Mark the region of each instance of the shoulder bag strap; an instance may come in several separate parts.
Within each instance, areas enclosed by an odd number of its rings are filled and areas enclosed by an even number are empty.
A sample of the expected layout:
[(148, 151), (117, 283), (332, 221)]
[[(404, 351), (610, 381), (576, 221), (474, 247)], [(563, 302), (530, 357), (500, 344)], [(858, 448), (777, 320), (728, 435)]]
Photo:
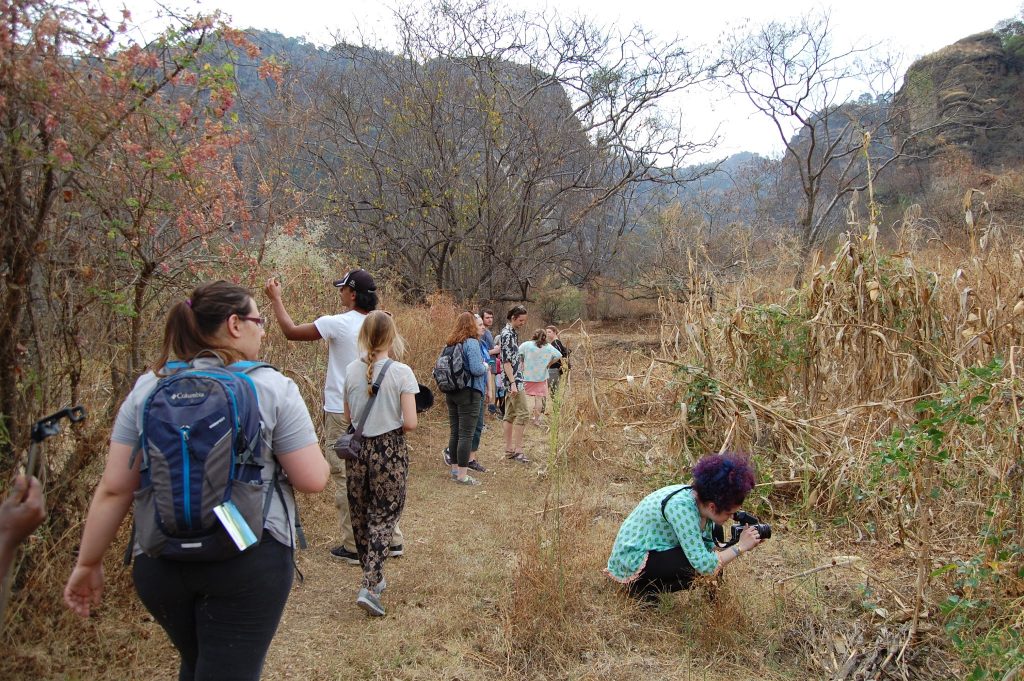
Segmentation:
[(661, 511), (663, 518), (667, 521), (666, 511), (666, 507), (670, 499), (680, 492), (692, 489), (692, 486), (686, 485), (672, 492), (665, 496), (661, 502)]
[(355, 425), (355, 434), (362, 438), (363, 427), (370, 412), (374, 404), (381, 385), (387, 372), (394, 360), (388, 359), (382, 367), (372, 386), (372, 395), (361, 413), (358, 425)]

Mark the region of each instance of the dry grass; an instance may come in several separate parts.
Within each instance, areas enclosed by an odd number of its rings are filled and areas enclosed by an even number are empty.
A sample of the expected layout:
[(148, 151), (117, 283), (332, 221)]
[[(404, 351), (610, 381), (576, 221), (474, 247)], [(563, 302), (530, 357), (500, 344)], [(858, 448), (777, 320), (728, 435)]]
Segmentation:
[[(389, 565), (388, 619), (367, 622), (352, 603), (357, 575), (327, 557), (338, 536), (330, 493), (302, 498), (303, 518), (313, 548), (298, 559), (307, 581), (295, 589), (268, 661), (266, 678), (462, 679), (849, 678), (949, 679), (967, 673), (941, 627), (953, 621), (938, 608), (949, 593), (973, 600), (986, 630), (957, 629), (963, 634), (1020, 630), (1024, 590), (1016, 573), (1021, 557), (975, 539), (986, 529), (1024, 537), (1020, 502), (1019, 385), (1024, 263), (1012, 242), (964, 243), (965, 256), (943, 249), (906, 255), (884, 254), (871, 238), (856, 237), (816, 268), (804, 290), (785, 290), (785, 270), (725, 286), (695, 274), (688, 300), (663, 299), (652, 326), (574, 324), (567, 335), (574, 361), (550, 433), (530, 428), (529, 447), (538, 467), (529, 470), (502, 462), (500, 426), (491, 420), (481, 459), (494, 469), (476, 491), (452, 490), (438, 459), (448, 428), (440, 406), (414, 436), (409, 501), (402, 523), (409, 540), (408, 556)], [(776, 537), (730, 571), (720, 586), (667, 597), (656, 610), (641, 610), (600, 573), (619, 524), (640, 498), (657, 486), (683, 478), (697, 456), (725, 447), (752, 451), (763, 473), (750, 507), (776, 525)], [(40, 536), (31, 545), (0, 648), (10, 678), (172, 678), (175, 653), (135, 598), (117, 549), (107, 556), (108, 589), (100, 615), (83, 624), (65, 611), (59, 597), (81, 529), (79, 515), (67, 516), (58, 535)], [(413, 308), (384, 290), (383, 306), (393, 312), (410, 349), (406, 358), (423, 382), (458, 309), (443, 296)], [(946, 460), (929, 458), (926, 440), (915, 440), (902, 469), (878, 456), (881, 449), (899, 454), (892, 433), (912, 431), (922, 420), (913, 405), (930, 395), (969, 405), (979, 422), (943, 421)], [(288, 343), (271, 330), (264, 355), (296, 380), (312, 412), (319, 412), (326, 357), (324, 345)], [(336, 309), (336, 294), (321, 274), (286, 271), (285, 300), (294, 320), (304, 322)], [(75, 446), (55, 456), (90, 458), (77, 488), (50, 491), (79, 500), (65, 506), (80, 509), (98, 474), (107, 424), (98, 418)], [(965, 588), (958, 567), (975, 555), (996, 563), (995, 573)], [(110, 406), (103, 367), (95, 367), (88, 406)], [(961, 382), (968, 368), (994, 366), (982, 379)], [(969, 665), (982, 654), (960, 649)], [(702, 295), (700, 286), (714, 286), (719, 296)]]
[[(700, 289), (708, 280), (694, 278), (688, 300), (662, 300), (661, 347), (643, 357), (624, 358), (598, 412), (616, 416), (604, 425), (622, 428), (626, 454), (650, 477), (671, 476), (704, 452), (728, 448), (755, 452), (768, 478), (759, 489), (759, 506), (774, 519), (805, 518), (841, 524), (873, 550), (893, 540), (904, 549), (890, 560), (904, 572), (903, 582), (879, 595), (887, 626), (869, 632), (887, 651), (872, 661), (910, 676), (927, 674), (935, 659), (918, 652), (929, 647), (942, 620), (962, 638), (984, 641), (995, 631), (1010, 645), (1008, 660), (1021, 659), (1019, 606), (1024, 558), (1017, 542), (1023, 521), (1019, 495), (1024, 463), (1019, 435), (1021, 333), (1024, 329), (1024, 267), (1019, 248), (991, 225), (969, 231), (960, 260), (948, 250), (913, 255), (885, 253), (870, 235), (845, 240), (829, 262), (814, 266), (810, 282), (803, 290), (783, 290), (772, 299), (738, 286), (734, 299), (713, 306)], [(961, 653), (980, 668), (999, 668), (1000, 644), (980, 649), (967, 643)], [(957, 620), (956, 606), (946, 618), (938, 615), (950, 596), (972, 604), (975, 619)], [(856, 663), (843, 673), (863, 673)]]

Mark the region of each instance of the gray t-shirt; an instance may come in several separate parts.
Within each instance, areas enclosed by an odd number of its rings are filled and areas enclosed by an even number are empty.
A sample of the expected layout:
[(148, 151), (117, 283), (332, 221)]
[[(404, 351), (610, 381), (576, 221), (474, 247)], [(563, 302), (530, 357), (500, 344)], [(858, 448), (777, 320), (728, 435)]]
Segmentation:
[[(268, 461), (262, 471), (263, 479), (269, 483), (279, 465), (275, 457), (280, 457), (319, 441), (305, 404), (294, 382), (273, 369), (260, 367), (248, 374), (256, 387), (262, 424), (263, 455)], [(140, 377), (120, 408), (114, 424), (111, 441), (133, 446), (138, 446), (142, 423), (142, 409), (146, 399), (159, 380), (152, 371)], [(265, 527), (275, 539), (286, 545), (294, 545), (295, 502), (291, 486), (283, 477), (284, 483), (280, 486), (287, 504), (287, 516), (279, 495), (274, 491)], [(196, 362), (197, 366), (217, 366), (217, 361), (200, 359)], [(135, 554), (141, 553), (141, 549), (136, 545)]]
[[(401, 427), (404, 422), (401, 407), (401, 394), (418, 394), (419, 388), (415, 376), (410, 367), (394, 360), (385, 376), (371, 411), (363, 428), (363, 436), (370, 437), (381, 435)], [(369, 399), (367, 377), (367, 364), (364, 358), (353, 362), (346, 368), (345, 385), (345, 397), (351, 410), (350, 417), (356, 422), (361, 416), (364, 408)], [(375, 361), (373, 375), (375, 380), (383, 364), (387, 359)]]

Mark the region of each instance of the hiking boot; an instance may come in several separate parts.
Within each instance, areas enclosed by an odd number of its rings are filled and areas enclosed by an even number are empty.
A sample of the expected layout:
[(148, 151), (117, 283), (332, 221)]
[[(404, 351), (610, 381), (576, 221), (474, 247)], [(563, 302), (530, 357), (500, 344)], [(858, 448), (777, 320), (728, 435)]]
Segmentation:
[(467, 468), (483, 473), (487, 472), (487, 469), (481, 464), (477, 460), (473, 460), (467, 464)]
[(453, 482), (454, 482), (460, 485), (471, 486), (476, 486), (481, 484), (478, 480), (472, 477), (473, 476), (466, 475), (466, 477), (461, 479), (457, 477), (453, 478)]
[(331, 555), (336, 559), (352, 565), (359, 565), (360, 563), (359, 557), (357, 553), (352, 551), (347, 550), (344, 546), (338, 546), (330, 551)]
[(380, 596), (375, 592), (365, 588), (360, 589), (355, 603), (371, 617), (379, 617), (384, 616), (386, 612), (380, 600)]
[(443, 451), (443, 459), (445, 464), (449, 466), (455, 465), (451, 455), (450, 451), (447, 446)]
[(393, 545), (389, 547), (389, 557), (394, 558), (401, 557), (404, 553), (403, 545)]

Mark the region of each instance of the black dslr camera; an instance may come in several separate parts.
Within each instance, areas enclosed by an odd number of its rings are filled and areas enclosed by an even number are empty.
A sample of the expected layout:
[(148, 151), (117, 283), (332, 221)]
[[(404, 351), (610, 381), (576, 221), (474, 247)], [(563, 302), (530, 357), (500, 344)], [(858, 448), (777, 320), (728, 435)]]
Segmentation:
[(724, 539), (724, 527), (717, 524), (714, 525), (712, 532), (714, 540), (717, 546), (722, 549), (727, 548), (737, 543), (744, 528), (748, 526), (752, 526), (756, 528), (762, 540), (770, 539), (772, 533), (772, 529), (770, 525), (766, 523), (760, 523), (758, 518), (744, 511), (738, 511), (732, 516), (736, 523), (731, 526), (731, 536), (727, 543)]

